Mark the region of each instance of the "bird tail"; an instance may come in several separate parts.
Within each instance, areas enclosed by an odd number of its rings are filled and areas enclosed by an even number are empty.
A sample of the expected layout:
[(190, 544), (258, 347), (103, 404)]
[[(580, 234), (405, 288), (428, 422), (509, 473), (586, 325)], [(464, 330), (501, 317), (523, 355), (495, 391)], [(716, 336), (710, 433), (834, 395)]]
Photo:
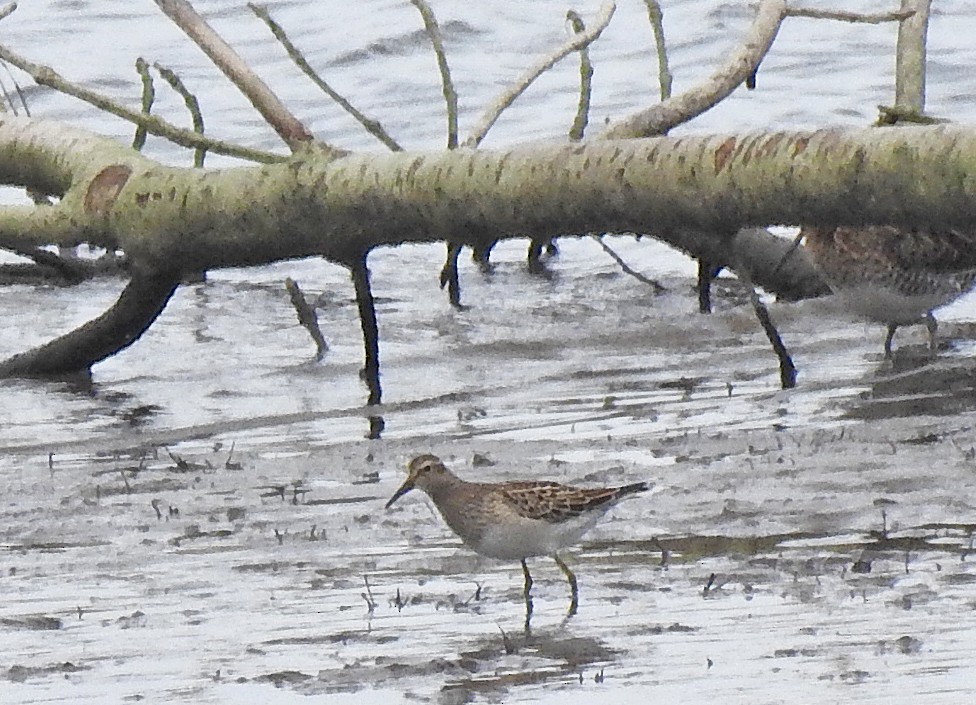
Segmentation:
[(617, 497), (623, 497), (632, 494), (647, 491), (651, 486), (646, 482), (639, 482), (617, 488)]

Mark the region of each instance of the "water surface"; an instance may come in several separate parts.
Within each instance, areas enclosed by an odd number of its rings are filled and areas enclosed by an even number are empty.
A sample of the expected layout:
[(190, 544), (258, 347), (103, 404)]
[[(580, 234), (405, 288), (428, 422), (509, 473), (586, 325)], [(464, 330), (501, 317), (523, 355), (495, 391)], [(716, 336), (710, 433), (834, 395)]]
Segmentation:
[[(437, 284), (442, 246), (413, 246), (376, 251), (370, 258), (380, 321), (386, 430), (381, 441), (368, 441), (359, 326), (346, 270), (315, 259), (210, 274), (208, 281), (183, 287), (142, 341), (95, 368), (92, 388), (14, 380), (3, 382), (0, 412), (0, 586), (0, 702), (241, 702), (559, 702), (584, 698), (613, 703), (717, 699), (726, 702), (958, 702), (972, 680), (973, 398), (973, 300), (969, 296), (939, 314), (948, 343), (934, 362), (922, 354), (924, 330), (900, 331), (896, 365), (881, 360), (881, 327), (853, 320), (828, 301), (773, 306), (772, 311), (801, 372), (797, 390), (781, 392), (773, 357), (733, 279), (719, 283), (714, 316), (694, 316), (693, 264), (648, 239), (616, 238), (610, 243), (631, 265), (668, 288), (662, 296), (627, 275), (590, 239), (564, 241), (547, 279), (526, 273), (524, 241), (499, 245), (490, 277), (462, 258), (463, 313), (452, 309)], [(383, 512), (410, 456), (429, 450), (444, 456), (460, 474), (492, 480), (537, 476), (589, 484), (652, 481), (654, 495), (624, 503), (567, 557), (582, 580), (580, 614), (566, 622), (566, 585), (550, 560), (534, 561), (538, 587), (531, 636), (524, 636), (519, 566), (480, 560), (461, 547), (419, 497)], [(5, 43), (71, 78), (136, 105), (140, 89), (132, 64), (138, 55), (176, 69), (200, 97), (211, 132), (259, 147), (280, 149), (275, 136), (151, 3), (27, 2), (3, 24)], [(437, 149), (446, 142), (439, 78), (409, 3), (290, 1), (269, 8), (335, 86), (412, 149)], [(799, 20), (787, 22), (751, 93), (742, 90), (681, 132), (867, 124), (892, 94), (894, 29)], [(460, 96), (462, 133), (527, 62), (566, 37), (564, 3), (498, 1), (488, 3), (436, 2)], [(298, 75), (262, 24), (237, 2), (196, 4), (319, 136), (347, 148), (383, 149)], [(656, 68), (642, 2), (621, 2), (614, 22), (595, 48), (594, 126), (654, 100)], [(0, 354), (11, 355), (95, 316), (116, 298), (123, 282), (104, 279), (70, 288), (7, 287), (0, 302), (5, 328)], [(749, 24), (751, 13), (740, 3), (686, 0), (663, 6), (677, 92), (707, 76)], [(930, 111), (965, 123), (975, 94), (972, 8), (962, 1), (937, 3), (931, 30)], [(487, 147), (562, 136), (573, 120), (579, 68), (568, 60), (522, 97), (491, 132)], [(32, 111), (129, 141), (130, 127), (46, 90), (31, 89)], [(315, 298), (331, 351), (319, 364), (282, 286), (289, 275)], [(150, 155), (186, 165), (190, 156), (150, 139)], [(177, 100), (160, 87), (162, 109), (186, 125)]]

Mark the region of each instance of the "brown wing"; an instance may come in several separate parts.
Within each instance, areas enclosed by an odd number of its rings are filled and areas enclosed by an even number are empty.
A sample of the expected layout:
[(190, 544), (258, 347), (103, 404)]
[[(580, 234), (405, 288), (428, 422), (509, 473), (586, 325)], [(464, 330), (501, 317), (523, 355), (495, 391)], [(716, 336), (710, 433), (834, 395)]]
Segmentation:
[(941, 273), (960, 272), (976, 268), (976, 232), (953, 230), (935, 231), (887, 226), (863, 226), (859, 227), (841, 227), (834, 230), (833, 237), (839, 252), (848, 254), (858, 261), (874, 261), (879, 265), (906, 271), (933, 271)]
[[(518, 514), (526, 518), (543, 520), (552, 523), (558, 523), (572, 519), (584, 513), (608, 504), (623, 494), (622, 488), (608, 488), (590, 489), (578, 488), (553, 482), (537, 482), (528, 481), (508, 483), (500, 492), (502, 496)], [(627, 488), (629, 492), (638, 491), (635, 486)]]

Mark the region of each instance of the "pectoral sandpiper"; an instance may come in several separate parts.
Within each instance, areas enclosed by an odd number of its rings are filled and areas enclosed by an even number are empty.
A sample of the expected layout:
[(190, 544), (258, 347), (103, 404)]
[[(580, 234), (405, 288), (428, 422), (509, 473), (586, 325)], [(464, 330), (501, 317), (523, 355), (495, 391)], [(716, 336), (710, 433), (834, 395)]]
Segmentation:
[(828, 228), (804, 227), (801, 231), (809, 251), (830, 286), (852, 311), (888, 326), (884, 346), (885, 358), (891, 358), (893, 333), (901, 326), (924, 323), (928, 330), (931, 350), (935, 352), (937, 323), (931, 311), (950, 302), (968, 291), (976, 280), (976, 233), (953, 230), (933, 231), (885, 226), (860, 226)]
[(531, 611), (530, 595), (532, 580), (526, 561), (529, 557), (552, 556), (568, 580), (571, 588), (570, 615), (575, 614), (578, 604), (578, 587), (575, 575), (559, 556), (557, 551), (574, 544), (622, 497), (649, 489), (647, 483), (641, 482), (614, 488), (579, 488), (548, 481), (520, 481), (496, 483), (468, 482), (456, 476), (436, 456), (425, 454), (414, 458), (408, 465), (408, 477), (387, 503), (387, 508), (412, 489), (419, 488), (431, 498), (448, 525), (465, 544), (481, 555), (504, 560), (520, 560), (525, 580), (524, 594), (528, 610)]

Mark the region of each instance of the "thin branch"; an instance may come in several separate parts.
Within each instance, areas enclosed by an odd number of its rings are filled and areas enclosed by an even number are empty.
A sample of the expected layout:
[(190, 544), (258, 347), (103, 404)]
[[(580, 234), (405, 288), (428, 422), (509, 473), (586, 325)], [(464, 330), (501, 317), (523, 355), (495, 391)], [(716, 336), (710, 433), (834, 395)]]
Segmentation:
[(442, 82), (442, 89), (446, 104), (448, 127), (448, 149), (455, 149), (458, 145), (458, 97), (451, 76), (447, 62), (443, 44), (443, 38), (435, 16), (426, 0), (411, 0), (412, 4), (417, 8), (423, 19), (426, 31), (434, 49)]
[[(204, 135), (204, 123), (197, 98), (188, 89), (176, 73), (156, 62), (154, 66), (161, 76), (184, 100), (185, 104), (191, 115), (194, 132)], [(195, 168), (202, 168), (206, 153), (205, 149), (200, 148), (195, 151), (194, 164)]]
[(654, 36), (658, 59), (658, 71), (661, 100), (666, 100), (671, 97), (673, 78), (669, 66), (667, 54), (666, 41), (663, 28), (663, 13), (658, 0), (645, 0), (648, 12), (649, 20), (651, 24)]
[[(158, 7), (171, 20), (206, 54), (221, 71), (248, 99), (265, 120), (279, 135), (293, 152), (301, 149), (314, 138), (303, 123), (295, 117), (272, 91), (240, 57), (185, 0), (155, 0)], [(326, 151), (332, 151), (328, 145), (322, 145)]]
[(717, 104), (754, 75), (777, 35), (786, 11), (786, 0), (761, 0), (753, 23), (736, 50), (729, 54), (723, 64), (703, 83), (690, 90), (634, 114), (614, 124), (600, 135), (600, 139), (616, 139), (646, 137), (666, 134), (670, 129), (703, 113)]
[(17, 108), (10, 94), (7, 90), (5, 85), (0, 79), (0, 91), (3, 99), (0, 103), (0, 112), (7, 112), (8, 106), (13, 114), (17, 116)]
[(592, 239), (596, 241), (601, 247), (620, 267), (625, 273), (654, 288), (656, 294), (660, 294), (667, 291), (666, 287), (654, 280), (650, 279), (633, 269), (613, 250), (604, 242), (601, 236), (591, 235)]
[[(26, 117), (31, 117), (31, 113), (23, 91), (19, 83), (7, 64), (3, 63), (4, 69), (13, 84), (15, 90)], [(3, 88), (4, 95), (14, 114), (17, 115), (16, 107), (12, 99), (8, 95), (5, 85)]]
[(145, 128), (151, 134), (162, 137), (177, 145), (193, 149), (205, 148), (212, 152), (260, 163), (276, 163), (286, 161), (288, 157), (202, 136), (190, 130), (179, 128), (158, 117), (134, 111), (100, 94), (68, 81), (49, 67), (33, 63), (4, 46), (0, 45), (0, 57), (29, 74), (37, 84), (48, 87), (81, 100), (103, 111)]
[(521, 75), (515, 84), (493, 101), (479, 120), (476, 127), (463, 145), (469, 147), (477, 147), (503, 111), (513, 103), (539, 76), (564, 57), (587, 46), (597, 39), (609, 23), (617, 7), (612, 0), (605, 0), (591, 28), (584, 33), (576, 35), (549, 55), (542, 57)]
[(266, 7), (249, 2), (248, 7), (268, 26), (274, 36), (282, 45), (291, 59), (302, 72), (320, 89), (356, 120), (371, 134), (393, 151), (402, 151), (402, 147), (385, 130), (379, 121), (366, 116), (357, 109), (345, 98), (337, 92), (310, 66), (302, 53), (290, 40), (284, 30), (270, 15)]
[[(580, 96), (577, 113), (569, 132), (569, 140), (578, 141), (582, 140), (588, 121), (591, 100), (593, 68), (589, 54), (588, 47), (582, 47), (580, 51)], [(585, 25), (577, 12), (569, 9), (566, 16), (576, 34), (585, 33)]]
[[(145, 116), (150, 114), (155, 98), (155, 91), (153, 79), (149, 69), (148, 63), (140, 56), (136, 61), (135, 65), (137, 72), (140, 76), (142, 86), (141, 105), (142, 112)], [(141, 151), (145, 144), (148, 133), (145, 127), (138, 125), (133, 140), (132, 147), (137, 151)]]
[(737, 277), (746, 289), (749, 296), (750, 302), (763, 330), (771, 344), (779, 362), (781, 389), (791, 389), (796, 387), (797, 370), (787, 349), (773, 322), (765, 305), (761, 300), (753, 282), (748, 267), (740, 260), (734, 263), (734, 270)]
[(793, 17), (801, 17), (842, 21), (852, 23), (858, 23), (877, 24), (887, 22), (906, 20), (914, 14), (914, 10), (904, 11), (906, 10), (878, 13), (862, 13), (788, 6), (784, 16)]

